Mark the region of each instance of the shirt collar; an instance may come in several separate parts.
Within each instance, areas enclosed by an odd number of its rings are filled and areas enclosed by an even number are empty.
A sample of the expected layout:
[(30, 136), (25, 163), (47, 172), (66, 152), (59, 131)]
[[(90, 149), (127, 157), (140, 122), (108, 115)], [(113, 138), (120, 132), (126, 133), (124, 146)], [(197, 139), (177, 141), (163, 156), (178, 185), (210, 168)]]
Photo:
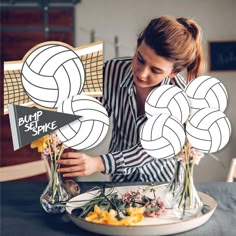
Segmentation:
[(131, 63), (125, 75), (123, 80), (120, 85), (121, 89), (123, 87), (126, 87), (131, 88), (133, 85), (133, 75), (131, 65)]

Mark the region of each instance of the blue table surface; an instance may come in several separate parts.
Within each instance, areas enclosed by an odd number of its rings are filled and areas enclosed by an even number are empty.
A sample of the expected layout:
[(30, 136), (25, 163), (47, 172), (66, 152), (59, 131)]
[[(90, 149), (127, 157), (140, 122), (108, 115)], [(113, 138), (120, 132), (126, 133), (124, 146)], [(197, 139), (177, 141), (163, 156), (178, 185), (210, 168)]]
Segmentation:
[[(39, 197), (45, 188), (47, 183), (37, 182), (6, 182), (0, 184), (1, 194), (1, 229), (0, 227), (1, 236), (25, 236), (23, 235), (32, 236), (53, 236), (51, 235), (60, 236), (70, 235), (83, 236), (99, 236), (99, 234), (92, 233), (84, 230), (76, 226), (69, 218), (67, 214), (51, 215), (43, 211), (39, 201)], [(197, 190), (205, 193), (215, 198), (217, 202), (217, 208), (213, 215), (207, 223), (193, 230), (179, 234), (178, 235), (202, 236), (206, 235), (207, 236), (236, 236), (236, 183), (214, 182), (209, 183), (200, 183), (196, 184)], [(97, 185), (101, 185), (104, 183), (98, 182), (84, 182), (79, 183), (82, 193)], [(121, 185), (127, 185), (131, 183), (124, 183)], [(108, 187), (113, 183), (107, 183)]]

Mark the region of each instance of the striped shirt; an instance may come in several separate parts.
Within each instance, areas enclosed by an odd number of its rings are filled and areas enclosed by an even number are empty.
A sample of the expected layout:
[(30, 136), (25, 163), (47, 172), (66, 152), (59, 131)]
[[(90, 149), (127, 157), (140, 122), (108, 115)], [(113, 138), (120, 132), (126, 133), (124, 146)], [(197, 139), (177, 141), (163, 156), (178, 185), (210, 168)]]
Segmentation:
[[(175, 158), (163, 159), (156, 159), (147, 154), (140, 144), (139, 135), (139, 131), (142, 125), (147, 119), (145, 115), (137, 117), (137, 107), (135, 95), (136, 91), (133, 81), (133, 76), (131, 66), (132, 58), (118, 58), (107, 61), (105, 64), (103, 72), (104, 88), (102, 102), (104, 106), (113, 120), (112, 135), (108, 154), (101, 155), (105, 168), (104, 174), (111, 174), (113, 182), (131, 181), (152, 182), (169, 182), (174, 174), (175, 168)], [(172, 79), (167, 78), (162, 81), (160, 85), (169, 84), (173, 84), (181, 88), (185, 87), (184, 79), (179, 75), (178, 75)]]

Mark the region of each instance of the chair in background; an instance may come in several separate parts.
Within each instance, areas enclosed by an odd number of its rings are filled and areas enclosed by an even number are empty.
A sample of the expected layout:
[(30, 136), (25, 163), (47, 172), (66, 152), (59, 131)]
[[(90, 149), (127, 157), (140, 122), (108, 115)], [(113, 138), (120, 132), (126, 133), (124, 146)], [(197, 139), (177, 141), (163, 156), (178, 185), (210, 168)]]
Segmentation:
[(9, 166), (0, 167), (0, 182), (4, 182), (9, 181), (20, 179), (34, 176), (43, 174), (47, 174), (48, 178), (50, 177), (50, 168), (47, 160), (46, 159), (42, 159), (42, 160), (35, 161), (27, 163), (20, 164)]
[(236, 158), (233, 158), (231, 161), (231, 162), (228, 173), (226, 181), (229, 182), (234, 182), (234, 179), (236, 179)]

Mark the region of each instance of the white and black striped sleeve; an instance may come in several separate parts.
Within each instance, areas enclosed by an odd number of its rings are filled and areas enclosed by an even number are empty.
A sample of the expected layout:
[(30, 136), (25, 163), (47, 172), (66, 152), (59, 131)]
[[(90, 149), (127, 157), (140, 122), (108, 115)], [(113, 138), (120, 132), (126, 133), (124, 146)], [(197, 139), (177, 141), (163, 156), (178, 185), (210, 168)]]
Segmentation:
[(132, 148), (125, 150), (111, 153), (107, 154), (101, 155), (105, 168), (105, 169), (104, 173), (109, 174), (114, 174), (119, 175), (119, 174), (123, 175), (127, 175), (131, 174), (134, 169), (133, 167), (137, 168), (142, 167), (146, 164), (154, 160), (154, 158), (148, 155), (144, 149), (139, 145), (141, 144), (137, 144), (132, 147)]

